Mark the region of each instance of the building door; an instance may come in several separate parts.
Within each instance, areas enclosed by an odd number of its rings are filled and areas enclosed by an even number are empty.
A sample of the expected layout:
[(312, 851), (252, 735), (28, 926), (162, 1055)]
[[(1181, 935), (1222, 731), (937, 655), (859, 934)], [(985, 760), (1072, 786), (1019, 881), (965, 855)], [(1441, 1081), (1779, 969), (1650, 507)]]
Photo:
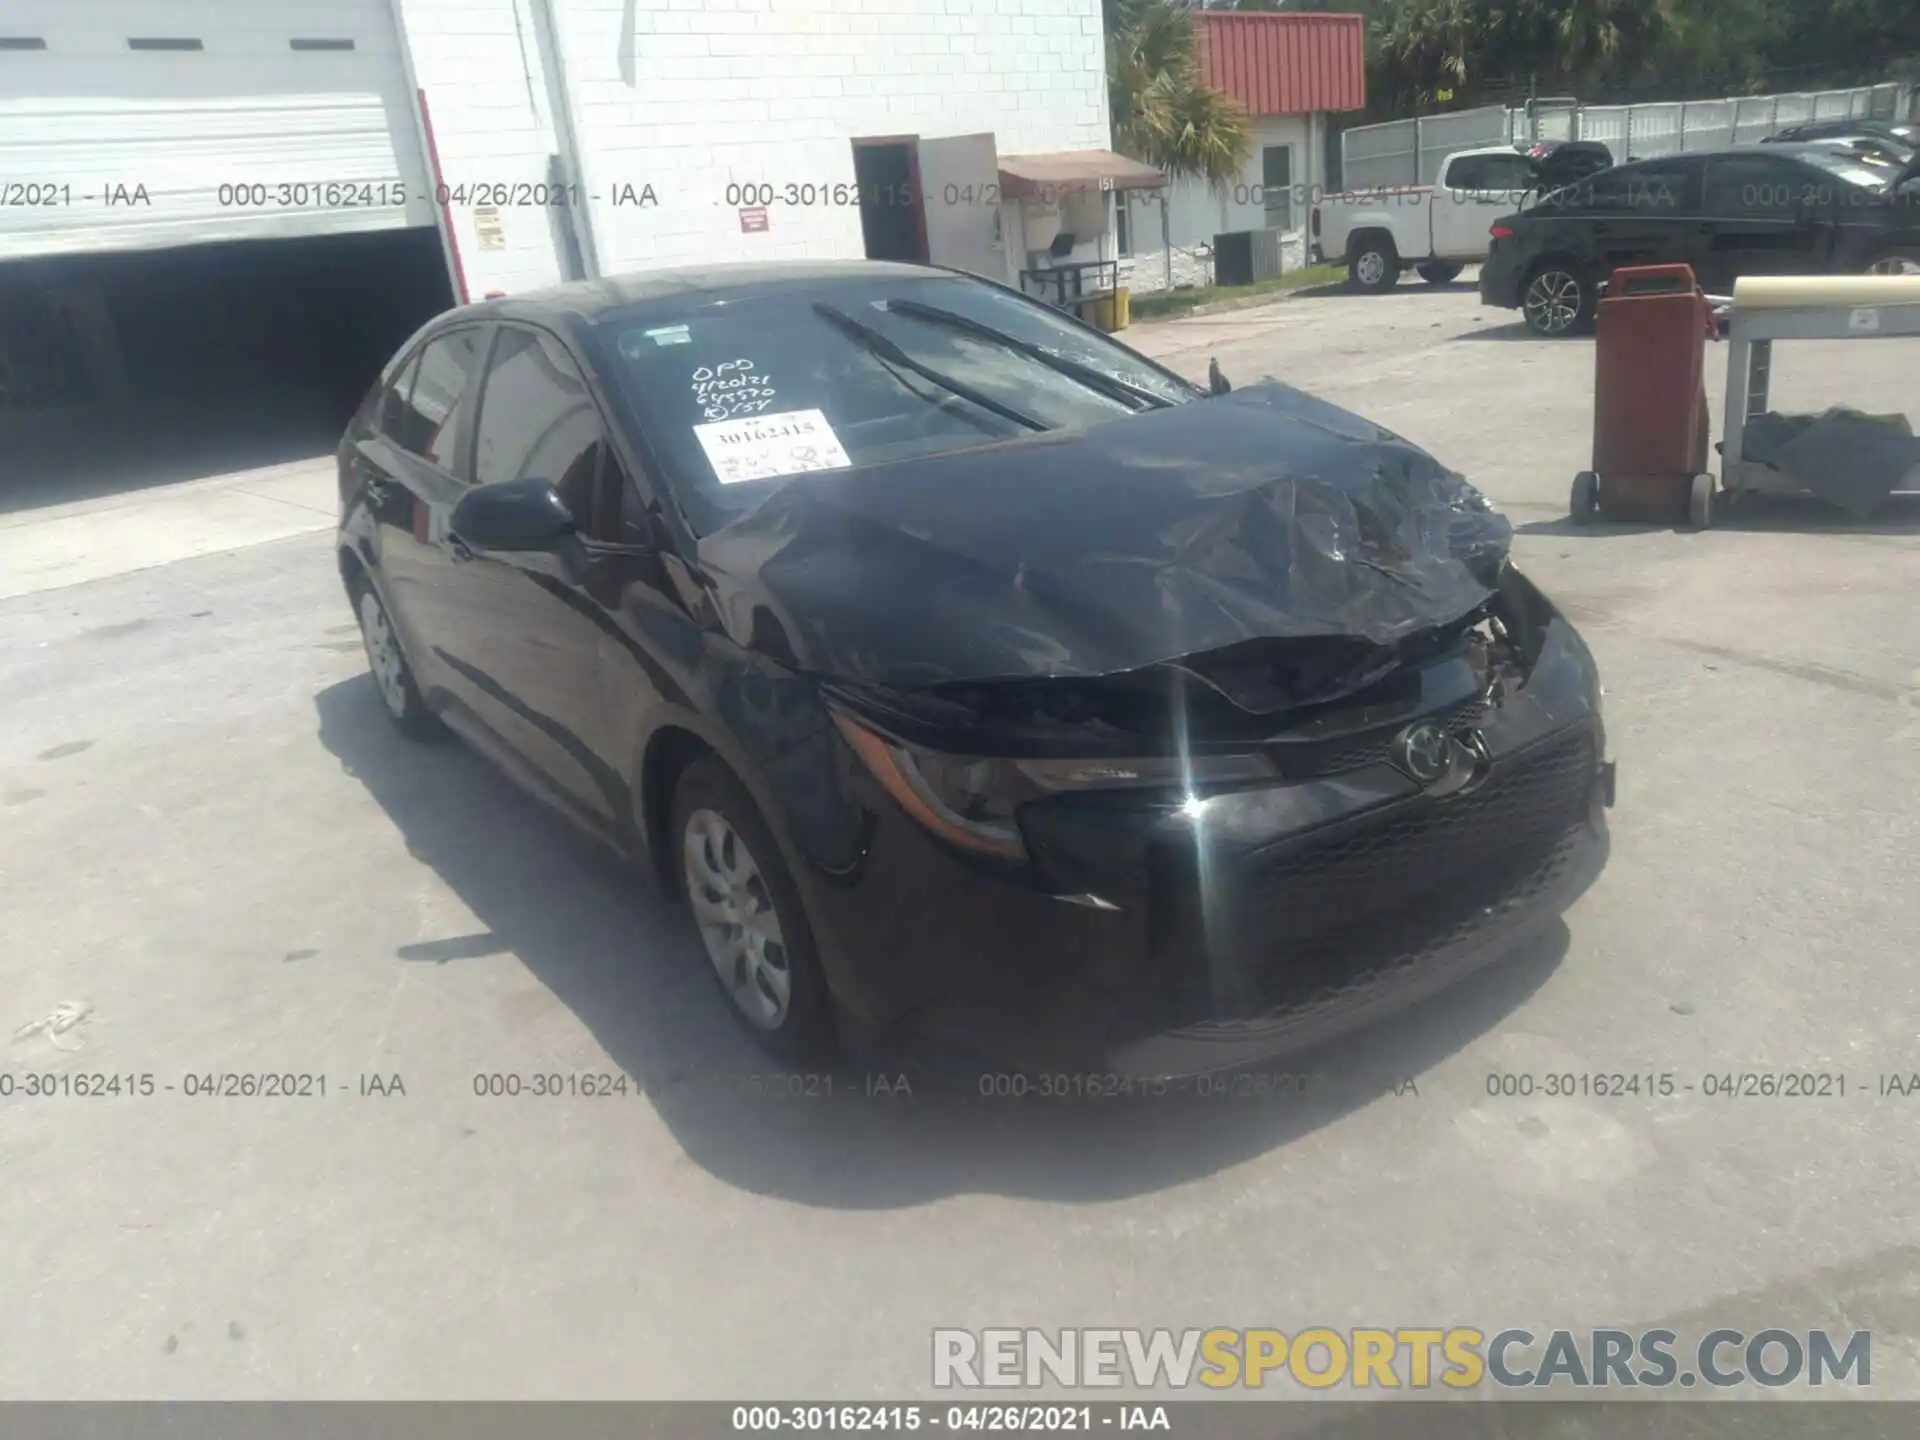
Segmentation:
[(1002, 229), (996, 137), (990, 133), (920, 140), (917, 145), (928, 254), (931, 263), (962, 269), (1006, 284), (1011, 281)]
[(868, 258), (925, 263), (929, 258), (917, 137), (853, 141), (856, 182), (858, 188), (865, 253)]

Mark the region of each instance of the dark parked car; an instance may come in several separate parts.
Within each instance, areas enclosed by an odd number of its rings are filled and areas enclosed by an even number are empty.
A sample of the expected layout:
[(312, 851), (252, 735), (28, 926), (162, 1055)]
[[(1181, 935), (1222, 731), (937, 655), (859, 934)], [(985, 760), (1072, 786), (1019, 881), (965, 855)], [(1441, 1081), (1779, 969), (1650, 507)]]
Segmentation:
[(1920, 147), (1920, 125), (1857, 119), (1836, 119), (1824, 121), (1804, 122), (1783, 126), (1765, 139), (1762, 143), (1793, 143), (1828, 139), (1873, 138), (1911, 148)]
[(1198, 388), (1016, 291), (941, 269), (854, 261), (670, 272), (586, 283), (448, 312), (392, 360), (341, 443), (339, 562), (387, 711), (407, 736), (452, 730), (689, 900), (710, 961), (735, 1010), (774, 1054), (796, 1057), (912, 1036), (1020, 1060), (1146, 1077), (1221, 1069), (1333, 1034), (1446, 985), (1557, 915), (1603, 864), (1611, 789), (1594, 661), (1573, 628), (1507, 561), (1510, 527), (1465, 481), (1393, 434), (1282, 385)]
[(1522, 310), (1529, 328), (1542, 335), (1570, 334), (1589, 323), (1606, 276), (1619, 265), (1688, 262), (1707, 293), (1727, 294), (1740, 275), (1846, 273), (1920, 270), (1920, 184), (1910, 168), (1881, 157), (1817, 142), (1731, 148), (1635, 161), (1602, 171), (1495, 222), (1479, 283), (1483, 304)]

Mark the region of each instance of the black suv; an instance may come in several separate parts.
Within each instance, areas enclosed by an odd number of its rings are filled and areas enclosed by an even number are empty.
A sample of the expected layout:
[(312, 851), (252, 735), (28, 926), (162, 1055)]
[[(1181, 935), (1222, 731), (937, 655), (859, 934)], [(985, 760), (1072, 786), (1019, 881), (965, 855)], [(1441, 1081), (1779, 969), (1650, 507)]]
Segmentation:
[(1522, 309), (1528, 327), (1539, 335), (1561, 335), (1586, 327), (1608, 274), (1622, 265), (1689, 263), (1707, 293), (1727, 294), (1741, 275), (1920, 271), (1920, 174), (1891, 160), (1822, 143), (1745, 146), (1636, 161), (1613, 167), (1544, 197), (1494, 224), (1479, 283), (1483, 304)]

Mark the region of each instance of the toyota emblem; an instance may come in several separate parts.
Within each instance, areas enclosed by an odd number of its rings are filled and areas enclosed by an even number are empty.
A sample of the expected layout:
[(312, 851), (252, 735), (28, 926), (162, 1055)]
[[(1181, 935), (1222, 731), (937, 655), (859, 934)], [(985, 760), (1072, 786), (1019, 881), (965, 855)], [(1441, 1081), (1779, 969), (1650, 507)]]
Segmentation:
[(1395, 765), (1421, 786), (1435, 786), (1450, 776), (1455, 764), (1455, 743), (1438, 725), (1423, 722), (1407, 727), (1396, 736), (1391, 745), (1391, 757)]

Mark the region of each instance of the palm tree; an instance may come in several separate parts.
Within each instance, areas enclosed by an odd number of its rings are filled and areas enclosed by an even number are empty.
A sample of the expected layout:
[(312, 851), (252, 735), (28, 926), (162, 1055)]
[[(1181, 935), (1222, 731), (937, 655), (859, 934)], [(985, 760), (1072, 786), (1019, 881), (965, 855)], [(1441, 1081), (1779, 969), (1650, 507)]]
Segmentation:
[(1174, 0), (1103, 0), (1107, 45), (1107, 74), (1113, 142), (1118, 150), (1175, 176), (1202, 178), (1217, 189), (1240, 179), (1251, 152), (1253, 133), (1247, 115), (1229, 98), (1201, 81), (1190, 10)]

